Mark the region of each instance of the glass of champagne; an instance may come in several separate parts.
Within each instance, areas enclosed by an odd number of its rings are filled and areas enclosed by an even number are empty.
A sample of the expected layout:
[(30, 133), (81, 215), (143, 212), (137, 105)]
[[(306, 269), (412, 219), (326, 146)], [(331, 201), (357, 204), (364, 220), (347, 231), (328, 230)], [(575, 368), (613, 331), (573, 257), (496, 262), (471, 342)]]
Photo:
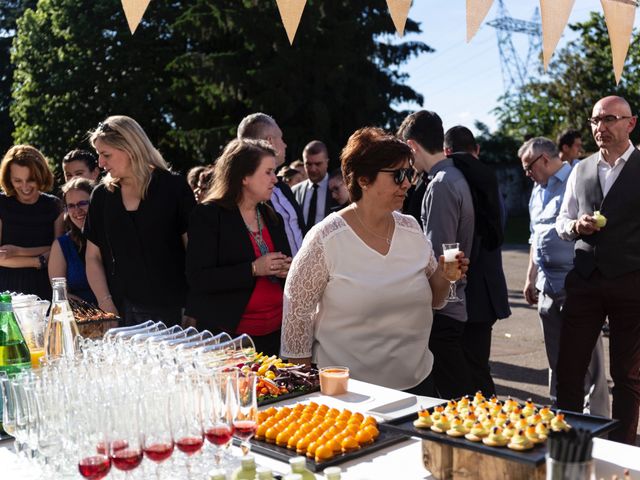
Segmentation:
[(204, 444), (203, 427), (203, 386), (195, 374), (181, 371), (176, 378), (176, 387), (173, 391), (171, 403), (171, 418), (173, 429), (173, 435), (176, 447), (186, 456), (184, 465), (187, 471), (187, 478), (192, 478), (192, 457), (199, 453)]
[(463, 300), (457, 296), (456, 289), (456, 283), (461, 277), (462, 273), (456, 256), (460, 253), (459, 247), (459, 243), (447, 243), (442, 244), (444, 259), (444, 269), (443, 269), (445, 278), (450, 282), (449, 294), (447, 298), (446, 297), (447, 302), (459, 302)]
[(159, 385), (154, 388), (149, 388), (142, 400), (142, 439), (143, 452), (146, 457), (156, 464), (155, 473), (158, 480), (160, 479), (161, 469), (161, 464), (170, 458), (174, 450), (174, 442), (170, 417), (171, 406), (170, 401), (172, 394), (166, 385), (160, 386)]
[(257, 379), (257, 374), (251, 371), (247, 372), (240, 371), (237, 376), (236, 401), (235, 408), (233, 409), (235, 413), (233, 419), (234, 435), (242, 441), (241, 448), (244, 455), (249, 454), (251, 447), (249, 441), (254, 435), (257, 429), (257, 397), (256, 393)]

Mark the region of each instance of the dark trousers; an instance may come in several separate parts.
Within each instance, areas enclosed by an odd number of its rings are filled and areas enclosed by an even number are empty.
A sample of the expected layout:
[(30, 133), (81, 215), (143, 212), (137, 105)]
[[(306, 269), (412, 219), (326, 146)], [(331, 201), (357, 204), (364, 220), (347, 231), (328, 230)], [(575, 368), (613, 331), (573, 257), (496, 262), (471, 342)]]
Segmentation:
[(120, 312), (123, 319), (121, 326), (133, 326), (151, 320), (158, 322), (162, 321), (168, 328), (176, 325), (180, 325), (182, 321), (182, 307), (154, 307), (135, 304), (125, 299), (123, 308)]
[(279, 356), (280, 350), (281, 330), (277, 330), (277, 331), (266, 335), (260, 336), (251, 336), (255, 346), (257, 352), (261, 352), (268, 356), (275, 355)]
[(435, 391), (438, 397), (446, 399), (459, 397), (471, 393), (471, 381), (470, 370), (465, 355), (462, 342), (465, 326), (465, 322), (461, 322), (445, 315), (435, 313), (433, 317), (433, 323), (428, 347), (434, 356), (432, 375)]
[(563, 324), (561, 333), (558, 364), (558, 407), (578, 412), (582, 410), (584, 395), (584, 380), (593, 350), (607, 315), (610, 325), (610, 353), (611, 375), (614, 383), (612, 413), (613, 418), (620, 420), (618, 428), (610, 433), (609, 439), (630, 444), (635, 444), (640, 404), (640, 271), (630, 273), (614, 279), (605, 278), (597, 269), (585, 280), (573, 269), (566, 277), (565, 285), (567, 296), (563, 311)]
[(495, 395), (495, 385), (491, 376), (489, 363), (491, 347), (492, 333), (492, 328), (496, 320), (492, 322), (471, 322), (467, 321), (464, 326), (464, 331), (461, 338), (462, 346), (469, 370), (470, 376), (470, 390), (466, 393), (471, 394), (478, 390), (482, 391), (485, 396)]

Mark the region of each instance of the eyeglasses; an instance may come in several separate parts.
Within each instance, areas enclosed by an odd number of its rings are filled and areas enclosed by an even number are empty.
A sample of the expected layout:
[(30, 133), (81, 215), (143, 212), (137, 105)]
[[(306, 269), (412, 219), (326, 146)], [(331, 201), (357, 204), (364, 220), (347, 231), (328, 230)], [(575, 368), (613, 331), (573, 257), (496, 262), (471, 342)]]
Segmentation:
[(85, 200), (75, 203), (66, 203), (64, 206), (64, 210), (67, 211), (78, 209), (84, 209), (89, 207), (91, 201)]
[(601, 122), (607, 125), (613, 124), (615, 122), (624, 119), (629, 119), (634, 117), (632, 116), (608, 115), (596, 117), (591, 117), (587, 119), (587, 122), (593, 126), (597, 126)]
[(389, 169), (380, 169), (379, 172), (392, 173), (394, 182), (398, 185), (400, 185), (404, 182), (405, 178), (411, 183), (413, 180), (415, 173), (415, 169), (408, 167), (409, 168)]
[(523, 169), (525, 172), (526, 173), (530, 173), (532, 170), (533, 166), (538, 160), (544, 156), (544, 154), (541, 154), (529, 164), (523, 167)]

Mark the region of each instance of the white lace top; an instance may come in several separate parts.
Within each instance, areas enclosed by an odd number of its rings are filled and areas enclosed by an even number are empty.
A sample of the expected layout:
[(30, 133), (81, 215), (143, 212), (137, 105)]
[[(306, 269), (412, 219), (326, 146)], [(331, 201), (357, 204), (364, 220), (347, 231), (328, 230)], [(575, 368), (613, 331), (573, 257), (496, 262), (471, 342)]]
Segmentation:
[(284, 290), (284, 308), (282, 330), (282, 356), (294, 358), (312, 357), (319, 366), (344, 365), (349, 367), (352, 378), (397, 389), (408, 389), (418, 384), (429, 375), (434, 358), (427, 347), (432, 323), (432, 296), (428, 279), (438, 267), (431, 244), (413, 217), (394, 212), (395, 228), (388, 255), (383, 255), (366, 245), (355, 233), (342, 217), (334, 213), (315, 226), (307, 235), (299, 252), (293, 260)]

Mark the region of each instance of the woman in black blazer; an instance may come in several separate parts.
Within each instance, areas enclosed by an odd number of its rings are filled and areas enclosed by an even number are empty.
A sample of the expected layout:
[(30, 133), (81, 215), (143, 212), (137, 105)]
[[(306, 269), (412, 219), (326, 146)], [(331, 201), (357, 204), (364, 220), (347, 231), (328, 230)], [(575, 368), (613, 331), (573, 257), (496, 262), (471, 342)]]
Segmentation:
[(279, 354), (282, 313), (283, 285), (291, 262), (290, 251), (282, 218), (267, 204), (277, 180), (275, 173), (275, 152), (267, 142), (259, 140), (234, 140), (228, 144), (215, 165), (214, 182), (206, 198), (192, 212), (188, 231), (189, 241), (186, 258), (187, 279), (190, 287), (187, 304), (187, 314), (196, 319), (198, 328), (226, 332), (232, 335), (247, 333), (253, 338), (257, 350), (270, 354)]

